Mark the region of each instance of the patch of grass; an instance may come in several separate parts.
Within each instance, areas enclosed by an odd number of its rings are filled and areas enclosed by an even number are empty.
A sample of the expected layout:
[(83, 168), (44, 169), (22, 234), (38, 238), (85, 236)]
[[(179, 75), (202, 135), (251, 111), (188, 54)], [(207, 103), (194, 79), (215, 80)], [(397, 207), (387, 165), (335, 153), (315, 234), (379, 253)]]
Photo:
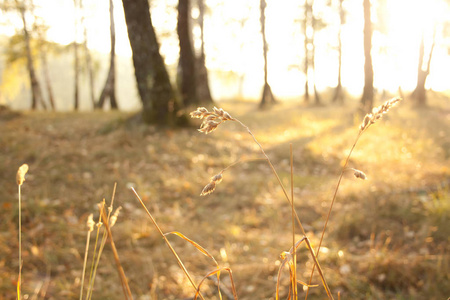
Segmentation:
[[(201, 136), (192, 129), (163, 130), (126, 122), (129, 113), (41, 113), (22, 114), (2, 122), (0, 163), (0, 205), (4, 213), (0, 227), (0, 245), (12, 245), (0, 248), (0, 298), (14, 299), (17, 274), (17, 244), (11, 243), (17, 235), (16, 188), (13, 181), (17, 167), (26, 162), (31, 167), (23, 191), (23, 293), (32, 296), (35, 288), (50, 278), (45, 294), (48, 299), (78, 299), (86, 236), (84, 228), (88, 214), (95, 211), (96, 202), (111, 196), (113, 182), (118, 182), (116, 201), (124, 208), (114, 230), (114, 239), (132, 290), (136, 297), (152, 295), (165, 300), (192, 296), (192, 287), (187, 286), (175, 262), (128, 190), (128, 185), (136, 188), (162, 228), (180, 231), (205, 247), (220, 263), (232, 267), (239, 299), (269, 299), (274, 296), (280, 252), (290, 248), (290, 210), (270, 169), (263, 161), (250, 161), (237, 165), (225, 173), (226, 177), (211, 197), (199, 197), (202, 188), (216, 173), (239, 159), (262, 158), (249, 135), (238, 126), (230, 124), (207, 136)], [(449, 251), (449, 158), (447, 154), (450, 120), (443, 110), (431, 109), (419, 112), (402, 104), (361, 138), (350, 163), (367, 174), (368, 181), (355, 180), (351, 172), (345, 173), (323, 244), (328, 252), (321, 252), (319, 259), (332, 292), (342, 291), (342, 299), (438, 299), (448, 297)], [(293, 144), (297, 212), (314, 247), (318, 244), (336, 180), (361, 118), (352, 117), (353, 107), (304, 108), (290, 104), (276, 106), (273, 110), (252, 113), (253, 104), (224, 103), (223, 107), (250, 127), (272, 160), (285, 186), (289, 185), (289, 143)], [(111, 251), (106, 246), (95, 287), (93, 299), (123, 299)], [(208, 271), (208, 263), (201, 261), (192, 246), (174, 239), (174, 246), (198, 283)], [(308, 281), (312, 265), (304, 248), (298, 255), (298, 280)], [(326, 294), (321, 288), (310, 289), (310, 299), (323, 298)], [(212, 283), (205, 291), (207, 299), (218, 299), (216, 289)], [(320, 277), (313, 277), (313, 283), (320, 283)], [(299, 296), (305, 296), (300, 285)], [(222, 276), (226, 287), (230, 283)], [(287, 289), (280, 294), (287, 297)]]

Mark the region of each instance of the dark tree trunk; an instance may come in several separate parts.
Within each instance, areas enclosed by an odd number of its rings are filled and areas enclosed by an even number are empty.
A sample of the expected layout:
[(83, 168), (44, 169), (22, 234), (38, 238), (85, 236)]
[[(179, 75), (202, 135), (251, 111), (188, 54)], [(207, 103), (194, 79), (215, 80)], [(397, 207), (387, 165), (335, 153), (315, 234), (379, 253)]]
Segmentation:
[(164, 62), (159, 52), (159, 47), (151, 19), (148, 0), (122, 0), (130, 43), (133, 54), (133, 61), (139, 94), (143, 105), (143, 110), (142, 115), (144, 122), (165, 125), (175, 125), (182, 119), (177, 119), (178, 105), (169, 78)]
[(373, 86), (373, 70), (371, 53), (372, 45), (372, 32), (373, 34), (371, 19), (371, 9), (370, 0), (363, 0), (364, 14), (364, 47), (365, 63), (364, 68), (365, 80), (363, 94), (361, 100), (361, 109), (365, 112), (372, 110), (373, 104), (374, 93)]
[(78, 42), (77, 43), (78, 29), (78, 19), (77, 15), (78, 5), (77, 0), (74, 0), (75, 18), (74, 24), (75, 32), (75, 37), (73, 46), (74, 48), (74, 109), (76, 112), (79, 108), (79, 76), (80, 70), (79, 63)]
[(338, 35), (338, 81), (333, 98), (332, 102), (336, 103), (343, 104), (344, 101), (342, 85), (341, 80), (342, 58), (342, 28), (344, 23), (344, 19), (343, 0), (339, 0), (339, 11), (340, 23)]
[(428, 57), (427, 64), (425, 70), (423, 65), (425, 53), (424, 38), (424, 34), (422, 34), (421, 42), (420, 44), (419, 51), (418, 74), (416, 87), (412, 94), (412, 98), (416, 101), (417, 106), (426, 106), (426, 99), (427, 101), (426, 94), (425, 85), (427, 77), (430, 72), (431, 61), (434, 48), (435, 44), (435, 31), (433, 37), (433, 41)]
[(32, 95), (31, 109), (34, 110), (36, 109), (39, 102), (45, 110), (47, 108), (43, 98), (39, 82), (38, 81), (34, 65), (31, 49), (29, 32), (28, 32), (26, 19), (25, 14), (25, 3), (20, 1), (16, 0), (16, 4), (19, 9), (23, 24), (23, 30), (27, 60), (27, 67), (29, 76)]
[(180, 54), (179, 61), (179, 69), (181, 73), (180, 80), (180, 90), (183, 104), (186, 106), (198, 105), (199, 101), (197, 96), (196, 71), (195, 65), (196, 63), (190, 36), (191, 32), (189, 21), (189, 17), (190, 7), (189, 0), (179, 0), (178, 5), (178, 16), (177, 31), (179, 39)]
[(260, 15), (261, 31), (263, 48), (264, 68), (264, 84), (262, 96), (260, 103), (260, 108), (266, 107), (270, 105), (273, 105), (276, 101), (270, 86), (268, 82), (268, 63), (267, 56), (268, 48), (266, 39), (265, 28), (265, 16), (266, 0), (260, 0)]
[(115, 93), (115, 30), (114, 13), (114, 9), (113, 0), (109, 0), (110, 8), (110, 38), (111, 42), (110, 61), (110, 66), (107, 78), (103, 89), (98, 102), (97, 107), (99, 109), (103, 108), (106, 98), (109, 98), (110, 104), (111, 109), (116, 110), (118, 109), (118, 106)]
[(210, 90), (209, 86), (208, 77), (208, 73), (205, 62), (204, 39), (204, 10), (205, 12), (204, 0), (198, 0), (199, 15), (198, 19), (198, 23), (200, 28), (201, 40), (201, 47), (200, 56), (196, 59), (197, 63), (196, 73), (197, 77), (197, 95), (200, 103), (213, 103), (213, 101)]

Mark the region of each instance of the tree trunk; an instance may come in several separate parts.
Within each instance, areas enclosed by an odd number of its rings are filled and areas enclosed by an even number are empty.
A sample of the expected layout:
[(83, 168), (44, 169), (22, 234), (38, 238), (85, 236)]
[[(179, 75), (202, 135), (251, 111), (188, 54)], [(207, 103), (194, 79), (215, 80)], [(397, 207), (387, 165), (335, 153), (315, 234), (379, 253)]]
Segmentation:
[(305, 103), (309, 103), (310, 99), (309, 90), (309, 78), (308, 74), (309, 68), (309, 54), (310, 52), (308, 47), (309, 41), (310, 43), (307, 33), (308, 24), (310, 8), (308, 1), (309, 0), (305, 0), (304, 9), (303, 34), (304, 32), (304, 72), (305, 76), (304, 95), (304, 101)]
[(311, 4), (311, 9), (310, 13), (312, 26), (312, 32), (311, 43), (312, 47), (311, 52), (311, 63), (313, 72), (314, 86), (314, 93), (315, 105), (319, 106), (321, 103), (320, 95), (319, 94), (316, 86), (315, 57), (315, 38), (316, 24), (316, 20), (314, 16), (313, 9), (314, 1), (312, 1)]
[(101, 109), (104, 105), (105, 99), (108, 97), (110, 101), (110, 105), (111, 109), (116, 110), (118, 109), (118, 106), (115, 94), (115, 32), (114, 11), (113, 0), (110, 0), (110, 38), (111, 42), (110, 61), (110, 66), (106, 82), (103, 89), (98, 102), (97, 108)]
[(48, 98), (52, 111), (56, 111), (53, 90), (49, 73), (48, 63), (47, 56), (48, 49), (49, 44), (46, 41), (44, 35), (45, 35), (45, 31), (42, 27), (36, 26), (36, 29), (38, 37), (39, 49), (40, 59), (42, 66), (42, 76), (43, 74), (46, 90), (47, 90)]
[(75, 19), (74, 23), (75, 35), (73, 47), (74, 47), (74, 109), (76, 112), (79, 108), (79, 73), (80, 69), (79, 64), (78, 41), (77, 42), (78, 33), (78, 13), (77, 15), (78, 5), (77, 0), (74, 0), (75, 17), (73, 18)]
[(430, 72), (431, 61), (434, 48), (435, 44), (435, 37), (436, 31), (434, 31), (433, 37), (433, 41), (431, 47), (428, 57), (427, 64), (425, 70), (423, 65), (425, 53), (424, 40), (424, 34), (422, 34), (421, 42), (420, 44), (419, 51), (418, 74), (416, 87), (412, 94), (412, 98), (415, 99), (417, 106), (426, 106), (426, 99), (427, 101), (426, 94), (425, 85), (427, 77)]
[(45, 110), (47, 108), (43, 98), (41, 90), (40, 85), (37, 78), (34, 66), (33, 58), (31, 52), (30, 38), (29, 33), (27, 28), (27, 24), (25, 14), (25, 3), (20, 1), (16, 0), (16, 4), (19, 9), (21, 16), (23, 24), (23, 30), (27, 60), (27, 67), (29, 76), (32, 95), (31, 109), (34, 110), (36, 109), (39, 102)]
[(133, 61), (139, 94), (143, 105), (142, 115), (144, 122), (165, 125), (174, 125), (187, 120), (183, 118), (177, 118), (177, 114), (179, 107), (174, 94), (164, 62), (159, 52), (159, 47), (151, 19), (148, 0), (122, 0), (130, 43), (133, 54)]
[(83, 47), (85, 54), (85, 62), (88, 74), (89, 86), (89, 92), (93, 108), (97, 107), (96, 106), (95, 96), (94, 94), (95, 88), (94, 79), (94, 75), (92, 63), (92, 59), (91, 54), (88, 48), (87, 34), (87, 30), (86, 25), (84, 21), (84, 18), (85, 14), (82, 0), (79, 0), (79, 6), (82, 13), (81, 21), (83, 32)]
[(341, 79), (342, 61), (342, 28), (344, 23), (344, 19), (343, 0), (339, 0), (339, 10), (340, 24), (338, 34), (338, 81), (333, 98), (332, 102), (336, 102), (342, 105), (344, 101), (343, 94)]
[(198, 22), (200, 29), (201, 47), (200, 56), (196, 59), (197, 65), (196, 71), (197, 79), (196, 77), (197, 89), (197, 93), (200, 103), (213, 103), (213, 101), (210, 90), (209, 86), (208, 77), (208, 73), (205, 62), (204, 39), (204, 10), (205, 12), (204, 0), (198, 0), (197, 5), (198, 3), (199, 13)]
[(179, 39), (180, 54), (179, 59), (179, 69), (181, 73), (180, 80), (180, 89), (182, 101), (185, 107), (199, 104), (196, 87), (197, 87), (196, 80), (195, 58), (190, 36), (191, 32), (189, 21), (189, 17), (190, 7), (189, 0), (179, 0), (178, 5), (178, 14), (177, 31)]
[[(48, 97), (52, 111), (56, 111), (55, 105), (54, 96), (48, 69), (48, 64), (47, 60), (46, 49), (44, 49), (41, 45), (40, 49), (40, 53), (43, 71), (43, 73), (46, 85)], [(41, 39), (41, 44), (43, 41), (43, 39)]]
[(265, 28), (265, 9), (267, 4), (265, 0), (260, 0), (260, 16), (261, 30), (263, 50), (264, 66), (264, 84), (262, 96), (259, 107), (263, 108), (276, 103), (276, 101), (270, 86), (268, 82), (268, 63), (267, 56), (268, 48), (266, 39)]
[(364, 47), (365, 63), (364, 67), (365, 81), (363, 93), (361, 100), (361, 109), (365, 112), (372, 110), (373, 104), (374, 91), (373, 88), (373, 70), (371, 53), (372, 43), (372, 32), (373, 34), (371, 19), (371, 7), (370, 0), (363, 0), (364, 14)]

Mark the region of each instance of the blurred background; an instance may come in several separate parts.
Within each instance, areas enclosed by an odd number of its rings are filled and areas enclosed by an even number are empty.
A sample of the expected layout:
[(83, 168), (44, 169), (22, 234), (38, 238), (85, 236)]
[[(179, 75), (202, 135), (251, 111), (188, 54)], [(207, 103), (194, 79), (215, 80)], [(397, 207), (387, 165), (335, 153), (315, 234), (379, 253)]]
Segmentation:
[[(24, 13), (36, 72), (45, 101), (49, 102), (47, 84), (51, 84), (56, 110), (72, 110), (74, 105), (75, 73), (78, 73), (79, 110), (92, 110), (91, 92), (98, 101), (108, 75), (110, 48), (110, 7), (108, 1), (60, 1), (52, 2), (35, 0), (31, 1), (3, 1), (2, 5), (0, 30), (2, 43), (0, 102), (14, 108), (30, 108), (30, 90), (27, 78), (27, 63), (20, 6), (24, 5)], [(268, 0), (265, 10), (265, 37), (267, 45), (268, 80), (274, 94), (278, 99), (301, 99), (305, 93), (305, 83), (320, 94), (328, 91), (328, 98), (332, 98), (330, 90), (338, 85), (339, 69), (341, 73), (340, 82), (347, 95), (360, 97), (364, 84), (364, 13), (362, 0), (335, 1), (327, 0), (303, 2), (299, 1), (284, 1), (280, 3)], [(444, 0), (420, 1), (394, 1), (376, 0), (371, 5), (372, 39), (371, 52), (373, 64), (373, 85), (378, 93), (411, 93), (416, 88), (418, 80), (418, 66), (421, 61), (425, 71), (430, 60), (429, 72), (425, 85), (427, 89), (448, 93), (449, 88), (450, 48), (449, 2)], [(234, 1), (204, 0), (201, 5), (201, 13), (197, 3), (190, 3), (189, 10), (190, 37), (195, 56), (204, 53), (211, 94), (214, 100), (233, 99), (259, 100), (264, 83), (263, 74), (264, 65), (260, 18), (261, 8), (258, 1)], [(133, 76), (132, 53), (128, 37), (122, 2), (113, 0), (114, 10), (117, 101), (121, 110), (135, 110), (141, 107)], [(150, 4), (152, 20), (160, 46), (160, 51), (172, 79), (175, 84), (180, 51), (177, 30), (178, 2), (152, 0)], [(324, 96), (324, 103), (331, 101)], [(78, 50), (73, 51), (76, 43)]]
[[(22, 188), (22, 299), (79, 299), (87, 235), (86, 221), (91, 213), (99, 220), (98, 202), (115, 198), (115, 207), (123, 207), (112, 233), (134, 299), (193, 299), (194, 290), (130, 189), (134, 187), (164, 232), (179, 231), (208, 250), (221, 266), (232, 268), (238, 299), (277, 299), (275, 292), (280, 269), (280, 298), (289, 298), (289, 272), (279, 255), (292, 246), (291, 208), (284, 195), (280, 182), (290, 193), (291, 180), (289, 144), (293, 145), (293, 191), (296, 210), (313, 247), (317, 249), (340, 173), (357, 136), (357, 142), (343, 177), (318, 257), (334, 299), (448, 299), (450, 289), (450, 0), (301, 0), (120, 0), (0, 0), (0, 300), (16, 298), (18, 267), (18, 191), (15, 182), (17, 168), (25, 162), (30, 168)], [(208, 136), (197, 131), (202, 121), (188, 119), (189, 112), (200, 106), (220, 107), (249, 127), (271, 160), (280, 177), (279, 183), (247, 129), (237, 122), (225, 121)], [(124, 299), (111, 248), (107, 243), (99, 263), (92, 299)], [(217, 267), (191, 244), (173, 235), (168, 236), (196, 283)], [(405, 99), (359, 136), (360, 123), (371, 109), (398, 95)], [(308, 283), (313, 265), (308, 249), (301, 244), (297, 254), (298, 279)], [(323, 299), (327, 297), (316, 271), (307, 299)], [(204, 186), (222, 170), (223, 180), (211, 195), (199, 196)], [(206, 280), (202, 290), (205, 299), (220, 299), (214, 280)], [(233, 299), (230, 279), (222, 273), (222, 299)], [(92, 262), (95, 233), (90, 236), (88, 263)], [(367, 181), (353, 177), (353, 168), (365, 172)], [(307, 288), (299, 283), (299, 298), (305, 298)], [(304, 237), (296, 227), (295, 240)]]

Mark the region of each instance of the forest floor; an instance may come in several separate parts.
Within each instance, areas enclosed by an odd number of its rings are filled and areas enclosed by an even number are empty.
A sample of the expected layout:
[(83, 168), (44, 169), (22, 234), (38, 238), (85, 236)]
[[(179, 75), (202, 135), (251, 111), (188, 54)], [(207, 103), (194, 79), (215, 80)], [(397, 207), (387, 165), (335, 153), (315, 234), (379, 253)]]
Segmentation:
[[(292, 243), (290, 207), (276, 179), (257, 146), (244, 128), (235, 122), (222, 123), (215, 132), (205, 135), (196, 130), (200, 122), (194, 119), (192, 128), (164, 129), (129, 122), (130, 113), (118, 112), (57, 113), (43, 112), (4, 112), (0, 112), (0, 299), (14, 299), (18, 272), (18, 191), (15, 178), (18, 167), (25, 162), (30, 168), (22, 187), (23, 293), (30, 299), (79, 299), (81, 277), (87, 233), (86, 220), (91, 212), (98, 221), (98, 204), (104, 197), (109, 204), (116, 183), (115, 206), (123, 208), (112, 231), (121, 262), (135, 299), (191, 299), (195, 294), (171, 253), (130, 189), (134, 187), (164, 232), (179, 231), (207, 249), (221, 265), (232, 269), (239, 299), (274, 299), (281, 252), (289, 250)], [(448, 100), (435, 100), (428, 108), (416, 109), (404, 100), (361, 136), (348, 166), (362, 171), (369, 177), (365, 181), (354, 178), (352, 172), (345, 173), (325, 236), (319, 260), (334, 297), (344, 299), (446, 299), (450, 294), (450, 108)], [(296, 209), (313, 247), (317, 246), (341, 168), (358, 132), (363, 116), (356, 113), (356, 105), (313, 107), (285, 103), (264, 111), (257, 111), (254, 103), (224, 102), (219, 105), (250, 128), (272, 161), (284, 185), (290, 193), (290, 171), (289, 144), (293, 144), (294, 166), (294, 192)], [(98, 268), (92, 299), (124, 299), (110, 246), (107, 243)], [(193, 246), (177, 236), (168, 236), (197, 284), (215, 266)], [(298, 279), (307, 283), (313, 263), (305, 246), (300, 246), (298, 260)], [(243, 160), (223, 173), (223, 180), (212, 194), (200, 198), (200, 193), (211, 177), (238, 160)], [(319, 277), (315, 275), (313, 281), (318, 287), (311, 288), (309, 299), (325, 299), (326, 295)], [(219, 299), (214, 283), (208, 279), (202, 289), (205, 299)], [(289, 273), (283, 269), (281, 287), (282, 300), (287, 298)], [(221, 280), (225, 293), (231, 282), (224, 273)], [(306, 295), (299, 284), (301, 299)], [(91, 246), (96, 242), (93, 231)]]

